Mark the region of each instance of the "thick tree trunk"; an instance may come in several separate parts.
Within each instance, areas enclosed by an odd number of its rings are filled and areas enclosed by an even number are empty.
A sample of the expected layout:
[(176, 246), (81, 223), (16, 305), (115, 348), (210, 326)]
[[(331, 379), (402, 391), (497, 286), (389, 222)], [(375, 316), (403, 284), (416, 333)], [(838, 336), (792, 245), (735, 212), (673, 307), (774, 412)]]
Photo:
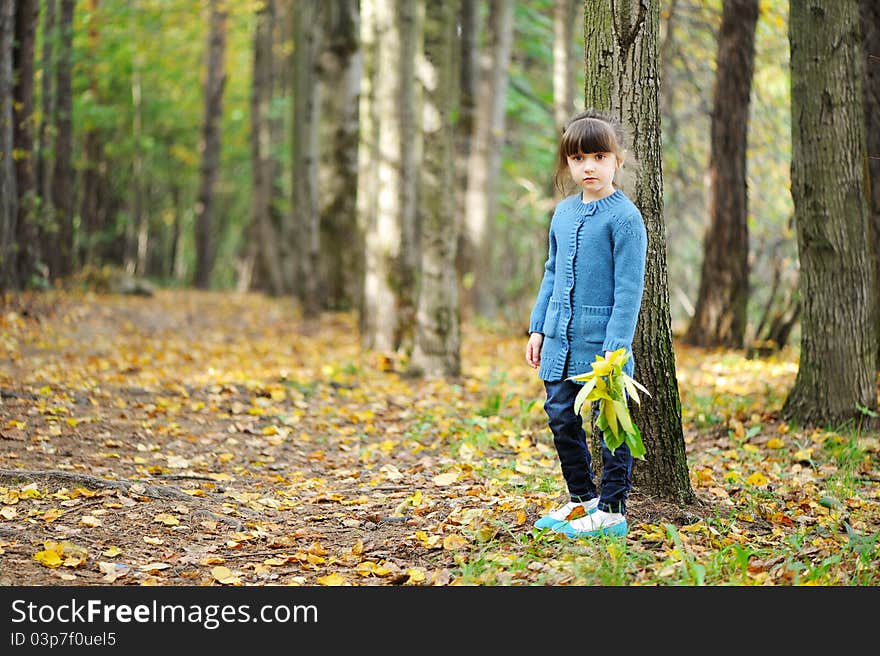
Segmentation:
[[(861, 0), (861, 21), (864, 62), (864, 109), (868, 162), (868, 206), (872, 251), (871, 259), (875, 269), (874, 308), (880, 308), (880, 3), (875, 0)], [(876, 317), (877, 339), (877, 367), (880, 372), (880, 310)]]
[(376, 45), (370, 68), (370, 86), (365, 91), (370, 94), (372, 114), (365, 117), (367, 155), (373, 145), (374, 186), (365, 192), (375, 195), (375, 208), (368, 207), (373, 201), (367, 201), (364, 207), (368, 223), (365, 227), (365, 266), (362, 317), (362, 338), (365, 347), (393, 352), (400, 346), (403, 309), (411, 303), (412, 289), (407, 287), (408, 279), (404, 248), (409, 238), (407, 222), (413, 222), (415, 169), (406, 167), (415, 144), (414, 122), (408, 118), (414, 114), (413, 77), (406, 72), (413, 70), (416, 40), (405, 35), (404, 30), (417, 28), (415, 0), (399, 0), (395, 3), (378, 2), (369, 4), (372, 37)]
[(860, 37), (858, 0), (842, 0), (832, 3), (815, 0), (800, 0), (790, 4), (790, 22), (792, 121), (792, 192), (797, 230), (802, 302), (801, 349), (798, 375), (783, 408), (783, 416), (806, 426), (826, 426), (864, 419), (858, 407), (877, 407), (876, 361), (877, 353), (875, 263), (870, 261), (869, 217), (864, 184), (866, 156), (862, 87), (862, 45)]
[(586, 71), (585, 105), (607, 111), (620, 119), (630, 135), (634, 157), (638, 164), (635, 185), (624, 189), (641, 211), (646, 224), (648, 247), (643, 301), (633, 346), (636, 378), (650, 390), (651, 396), (642, 399), (642, 405), (632, 408), (633, 419), (640, 428), (647, 451), (646, 462), (637, 461), (633, 474), (634, 483), (647, 492), (675, 503), (688, 503), (694, 499), (687, 466), (671, 328), (666, 261), (665, 230), (662, 209), (662, 178), (659, 111), (659, 82), (657, 66), (657, 37), (659, 25), (659, 3), (644, 0), (584, 0)]
[(356, 306), (362, 272), (363, 238), (357, 226), (356, 194), (351, 192), (357, 189), (359, 170), (357, 158), (352, 156), (358, 139), (358, 96), (360, 88), (361, 64), (359, 49), (359, 13), (357, 0), (332, 0), (324, 5), (324, 24), (325, 42), (319, 58), (322, 111), (319, 129), (321, 136), (321, 163), (319, 173), (320, 208), (321, 277), (325, 290), (323, 305), (327, 309), (348, 310)]
[(206, 289), (210, 287), (216, 249), (215, 226), (215, 182), (219, 171), (221, 139), (220, 122), (222, 115), (222, 103), (226, 77), (224, 62), (226, 38), (226, 12), (224, 0), (211, 0), (210, 32), (208, 48), (207, 77), (205, 88), (205, 109), (202, 140), (201, 182), (196, 208), (196, 267), (194, 283), (197, 288)]
[(422, 232), (421, 271), (416, 320), (415, 342), (410, 364), (413, 372), (430, 377), (457, 376), (460, 372), (460, 351), (458, 287), (455, 265), (457, 236), (455, 227), (454, 160), (454, 131), (452, 113), (456, 105), (458, 87), (454, 56), (456, 0), (447, 1), (428, 4), (425, 25), (425, 48), (426, 58), (432, 69), (426, 77), (423, 129), (425, 150), (431, 156), (425, 157), (421, 169), (421, 218)]
[(74, 265), (73, 198), (74, 180), (72, 161), (72, 49), (73, 24), (75, 0), (61, 0), (60, 4), (58, 56), (56, 62), (56, 97), (54, 167), (52, 178), (52, 203), (54, 208), (55, 234), (46, 235), (51, 242), (44, 245), (46, 252), (53, 253), (49, 271), (53, 278), (66, 277), (72, 273)]
[(13, 130), (13, 55), (15, 28), (16, 1), (0, 3), (0, 291), (10, 290), (18, 287), (16, 264), (16, 224), (18, 212), (17, 203), (17, 190), (14, 160), (12, 156), (14, 143)]
[(256, 16), (251, 104), (252, 215), (249, 248), (262, 285), (272, 294), (277, 296), (283, 293), (284, 289), (277, 235), (271, 218), (274, 165), (272, 151), (273, 144), (271, 130), (270, 113), (273, 90), (274, 51), (273, 26), (276, 18), (275, 0), (267, 0)]
[(749, 296), (749, 247), (747, 217), (746, 157), (750, 100), (755, 49), (755, 31), (758, 15), (758, 0), (724, 0), (721, 26), (719, 31), (713, 111), (711, 121), (711, 140), (709, 226), (704, 239), (701, 280), (695, 310), (684, 339), (689, 344), (710, 347), (743, 348)]
[(479, 92), (474, 120), (474, 131), (469, 159), (462, 231), (463, 239), (460, 262), (465, 304), (479, 314), (491, 314), (494, 310), (494, 300), (491, 293), (490, 264), (490, 245), (496, 205), (496, 181), (499, 173), (505, 129), (505, 116), (509, 61), (513, 37), (514, 0), (491, 0), (487, 28), (487, 42), (481, 58)]

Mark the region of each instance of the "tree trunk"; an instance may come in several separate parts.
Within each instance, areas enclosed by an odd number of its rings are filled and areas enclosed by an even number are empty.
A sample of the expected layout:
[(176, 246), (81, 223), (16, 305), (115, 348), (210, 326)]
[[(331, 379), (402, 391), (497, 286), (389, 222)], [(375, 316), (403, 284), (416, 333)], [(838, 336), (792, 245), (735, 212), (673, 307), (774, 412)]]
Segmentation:
[(358, 44), (359, 13), (357, 0), (334, 0), (324, 4), (324, 31), (326, 38), (319, 57), (322, 112), (319, 128), (321, 135), (321, 163), (319, 172), (320, 208), (321, 279), (324, 284), (323, 306), (328, 309), (347, 310), (355, 306), (362, 273), (363, 238), (357, 226), (356, 193), (345, 193), (356, 188), (359, 173), (357, 159), (351, 156), (358, 138), (358, 96), (360, 88), (361, 66)]
[(414, 349), (410, 363), (413, 372), (430, 377), (458, 376), (460, 372), (460, 345), (457, 277), (455, 270), (455, 256), (457, 237), (455, 226), (454, 162), (455, 158), (452, 113), (456, 106), (458, 86), (454, 55), (456, 0), (428, 4), (425, 25), (425, 51), (427, 62), (433, 68), (426, 76), (423, 128), (425, 152), (431, 154), (424, 158), (421, 169), (421, 216), (422, 236), (420, 288), (418, 298)]
[(399, 0), (395, 3), (378, 2), (369, 4), (375, 47), (370, 89), (374, 114), (367, 117), (366, 129), (375, 131), (367, 139), (375, 139), (375, 187), (366, 191), (376, 196), (374, 212), (367, 216), (368, 223), (365, 227), (365, 266), (363, 307), (362, 311), (363, 343), (368, 348), (389, 351), (395, 351), (401, 344), (401, 309), (411, 302), (404, 297), (413, 293), (407, 286), (404, 245), (408, 238), (407, 222), (412, 220), (415, 171), (405, 166), (415, 142), (414, 123), (407, 118), (413, 114), (413, 77), (404, 75), (413, 68), (415, 40), (404, 35), (405, 29), (415, 29), (417, 24), (415, 0)]
[[(103, 145), (100, 133), (95, 127), (88, 129), (84, 137), (85, 160), (82, 175), (82, 196), (80, 208), (81, 231), (80, 250), (80, 261), (84, 264), (91, 264), (95, 256), (95, 247), (105, 227), (105, 217), (102, 211), (101, 191), (104, 164), (103, 159)], [(88, 72), (91, 96), (94, 100), (100, 102), (100, 98), (98, 86), (97, 67), (99, 55), (97, 51), (99, 37), (97, 15), (99, 0), (89, 0), (89, 11), (92, 17), (89, 23), (89, 53)]]
[(52, 242), (44, 244), (47, 252), (52, 253), (51, 276), (55, 279), (71, 275), (74, 265), (73, 196), (74, 180), (72, 161), (72, 43), (75, 0), (60, 0), (59, 31), (60, 36), (56, 69), (56, 108), (55, 121), (56, 131), (52, 180), (52, 203), (54, 208), (55, 234), (48, 236)]
[(680, 504), (693, 501), (694, 495), (690, 484), (681, 419), (681, 408), (675, 369), (668, 291), (664, 221), (662, 211), (662, 185), (657, 58), (657, 37), (659, 25), (659, 3), (643, 0), (585, 0), (585, 105), (607, 111), (620, 119), (631, 136), (633, 155), (638, 164), (634, 188), (623, 188), (641, 211), (646, 225), (648, 245), (643, 302), (633, 344), (636, 378), (650, 390), (651, 396), (642, 399), (642, 405), (632, 408), (633, 419), (640, 428), (647, 451), (646, 462), (637, 461), (633, 474), (634, 483), (652, 495)]
[(567, 122), (572, 116), (574, 109), (574, 60), (572, 43), (573, 38), (576, 6), (578, 0), (554, 0), (554, 11), (553, 22), (554, 32), (553, 55), (553, 99), (554, 117), (557, 134), (561, 134)]
[[(864, 109), (868, 162), (868, 206), (872, 252), (871, 259), (874, 263), (875, 275), (874, 300), (873, 306), (880, 309), (880, 4), (875, 0), (861, 0), (861, 22), (864, 59)], [(880, 372), (880, 312), (876, 318), (877, 338), (877, 365)]]
[(474, 132), (471, 143), (464, 208), (461, 262), (465, 305), (479, 314), (491, 314), (494, 310), (490, 281), (490, 243), (496, 205), (496, 181), (499, 173), (505, 128), (505, 115), (508, 72), (513, 35), (513, 0), (491, 0), (487, 28), (488, 38), (481, 60), (479, 92), (474, 120)]
[[(52, 83), (54, 70), (53, 47), (57, 33), (55, 20), (56, 12), (56, 0), (46, 0), (43, 19), (41, 69), (41, 118), (39, 130), (36, 171), (38, 190), (41, 203), (41, 228), (51, 221), (52, 212), (51, 193), (51, 164), (48, 159), (48, 153), (52, 152), (51, 120), (55, 113), (55, 95)], [(41, 235), (37, 238), (40, 245), (47, 240)]]
[(250, 239), (248, 246), (253, 254), (254, 265), (260, 273), (258, 277), (271, 294), (277, 296), (283, 293), (284, 289), (277, 235), (271, 218), (274, 163), (272, 152), (273, 143), (271, 131), (270, 114), (273, 92), (274, 48), (273, 27), (276, 17), (274, 0), (268, 0), (257, 13), (254, 37), (254, 51), (251, 106), (252, 209)]
[(790, 4), (789, 34), (791, 53), (792, 141), (792, 193), (797, 231), (802, 303), (800, 364), (797, 377), (782, 410), (785, 417), (806, 426), (834, 426), (863, 419), (858, 406), (872, 409), (877, 407), (876, 361), (877, 353), (875, 263), (870, 261), (869, 218), (864, 183), (866, 155), (862, 87), (862, 45), (860, 36), (858, 0), (842, 0), (832, 3), (815, 0), (801, 0)]
[[(318, 113), (319, 105), (317, 75), (317, 57), (321, 44), (321, 4), (316, 0), (301, 0), (294, 5), (294, 108), (293, 131), (293, 236), (296, 241), (299, 266), (298, 272), (297, 295), (306, 314), (310, 317), (321, 309), (323, 293), (320, 271), (320, 223), (317, 176), (318, 162)], [(340, 184), (339, 193), (353, 193)]]
[(376, 37), (376, 10), (377, 0), (361, 0), (360, 47), (362, 63), (359, 104), (359, 119), (357, 209), (358, 234), (363, 236), (364, 267), (359, 281), (360, 287), (357, 304), (358, 312), (359, 332), (365, 345), (372, 341), (369, 336), (374, 329), (373, 301), (367, 301), (373, 294), (373, 287), (368, 293), (368, 284), (373, 284), (370, 280), (369, 267), (376, 267), (369, 254), (368, 231), (372, 230), (376, 222), (378, 204), (376, 191), (379, 141), (376, 93), (378, 53)]
[(194, 282), (197, 288), (206, 289), (210, 287), (215, 255), (214, 225), (217, 221), (214, 215), (215, 201), (214, 185), (219, 171), (222, 106), (223, 94), (226, 77), (224, 63), (227, 15), (224, 0), (212, 0), (207, 65), (207, 79), (205, 87), (205, 109), (202, 140), (201, 182), (196, 208), (196, 268)]
[(16, 2), (12, 1), (0, 4), (0, 291), (18, 288), (16, 265), (16, 223), (18, 212), (15, 167), (12, 155), (14, 142), (13, 133), (13, 56), (15, 29)]
[(710, 225), (704, 238), (701, 280), (695, 311), (683, 340), (688, 344), (709, 347), (743, 348), (746, 327), (749, 287), (746, 164), (750, 98), (755, 50), (755, 31), (758, 14), (758, 0), (724, 0), (721, 26), (719, 31), (713, 111), (711, 121), (710, 197), (709, 208)]

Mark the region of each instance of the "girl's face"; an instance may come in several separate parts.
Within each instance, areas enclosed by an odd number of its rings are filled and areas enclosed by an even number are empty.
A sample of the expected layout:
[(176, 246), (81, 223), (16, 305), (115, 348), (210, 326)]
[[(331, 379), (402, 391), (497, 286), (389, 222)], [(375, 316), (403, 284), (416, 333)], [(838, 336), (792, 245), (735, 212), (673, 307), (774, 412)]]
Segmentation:
[(622, 163), (613, 152), (597, 152), (595, 153), (577, 153), (567, 157), (569, 171), (574, 182), (582, 188), (584, 201), (598, 200), (614, 193), (613, 181), (615, 173), (620, 167)]

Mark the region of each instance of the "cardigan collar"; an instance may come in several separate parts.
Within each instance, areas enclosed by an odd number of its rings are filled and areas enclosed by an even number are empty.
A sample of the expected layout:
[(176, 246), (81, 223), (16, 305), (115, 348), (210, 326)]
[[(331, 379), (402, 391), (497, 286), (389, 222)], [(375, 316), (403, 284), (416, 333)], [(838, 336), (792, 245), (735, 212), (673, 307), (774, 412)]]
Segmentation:
[(575, 194), (576, 203), (578, 214), (585, 216), (590, 216), (601, 210), (606, 210), (618, 203), (625, 197), (623, 193), (620, 189), (616, 189), (612, 194), (597, 200), (584, 203), (581, 193)]

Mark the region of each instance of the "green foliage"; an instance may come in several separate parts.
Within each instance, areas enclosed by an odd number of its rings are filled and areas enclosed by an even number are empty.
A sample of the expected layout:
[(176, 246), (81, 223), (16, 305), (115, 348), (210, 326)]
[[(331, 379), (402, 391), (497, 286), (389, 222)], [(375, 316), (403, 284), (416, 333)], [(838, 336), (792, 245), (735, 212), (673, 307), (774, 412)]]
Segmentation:
[(649, 395), (648, 390), (624, 372), (623, 367), (630, 357), (626, 349), (622, 348), (615, 351), (607, 358), (597, 354), (595, 362), (591, 363), (592, 371), (571, 377), (567, 380), (585, 383), (574, 400), (574, 411), (578, 415), (586, 401), (598, 402), (599, 410), (596, 425), (602, 431), (605, 444), (612, 453), (625, 442), (629, 448), (633, 457), (643, 459), (646, 452), (639, 429), (632, 421), (627, 403), (627, 396), (640, 405), (639, 389)]

